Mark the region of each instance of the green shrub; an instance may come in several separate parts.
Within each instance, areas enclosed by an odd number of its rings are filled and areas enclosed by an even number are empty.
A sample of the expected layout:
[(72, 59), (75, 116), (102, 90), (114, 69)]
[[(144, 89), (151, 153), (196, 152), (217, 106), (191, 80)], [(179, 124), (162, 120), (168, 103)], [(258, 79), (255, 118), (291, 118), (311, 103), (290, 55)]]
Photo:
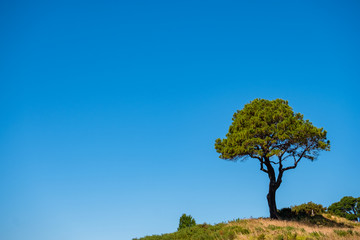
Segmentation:
[[(314, 217), (318, 215), (320, 215), (325, 212), (326, 208), (325, 208), (320, 204), (316, 204), (312, 202), (307, 203), (296, 206), (292, 206), (291, 208), (283, 208), (279, 210), (278, 209), (278, 214), (281, 219), (287, 219), (287, 220), (291, 219), (295, 219), (299, 220), (304, 218), (305, 217)], [(316, 224), (316, 222), (313, 223)]]
[(342, 236), (342, 237), (347, 235), (348, 234), (347, 231), (341, 230), (334, 230), (334, 231), (338, 236)]
[(265, 240), (265, 234), (260, 234), (257, 238), (257, 240)]
[(195, 219), (190, 215), (183, 214), (180, 218), (179, 221), (179, 225), (178, 230), (180, 230), (186, 228), (191, 227), (196, 225)]
[(291, 219), (296, 217), (296, 213), (291, 210), (293, 209), (289, 208), (283, 208), (279, 210), (278, 209), (278, 214), (281, 219)]
[(297, 206), (294, 206), (291, 208), (292, 212), (295, 212), (295, 214), (300, 215), (305, 215), (309, 216), (320, 215), (325, 212), (326, 208), (325, 208), (320, 204), (316, 204), (312, 202), (308, 202)]

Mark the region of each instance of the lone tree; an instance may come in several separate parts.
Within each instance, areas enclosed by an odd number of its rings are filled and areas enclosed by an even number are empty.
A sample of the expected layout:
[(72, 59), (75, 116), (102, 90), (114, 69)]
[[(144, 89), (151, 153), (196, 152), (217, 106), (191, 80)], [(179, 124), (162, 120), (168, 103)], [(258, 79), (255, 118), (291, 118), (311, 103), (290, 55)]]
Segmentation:
[(311, 122), (303, 119), (303, 115), (299, 113), (294, 113), (287, 101), (280, 99), (273, 100), (255, 99), (233, 115), (233, 120), (225, 139), (216, 139), (215, 144), (215, 149), (220, 154), (220, 158), (233, 161), (242, 160), (249, 158), (257, 159), (260, 164), (260, 170), (266, 173), (270, 180), (267, 198), (271, 219), (278, 219), (275, 194), (281, 183), (284, 172), (288, 170), (296, 168), (300, 160), (304, 158), (314, 161), (319, 154), (320, 150), (330, 151), (330, 141), (326, 139), (327, 132), (321, 128), (314, 127)]
[(180, 218), (179, 221), (179, 225), (178, 230), (182, 230), (180, 229), (191, 227), (196, 225), (196, 222), (194, 218), (190, 215), (183, 214)]

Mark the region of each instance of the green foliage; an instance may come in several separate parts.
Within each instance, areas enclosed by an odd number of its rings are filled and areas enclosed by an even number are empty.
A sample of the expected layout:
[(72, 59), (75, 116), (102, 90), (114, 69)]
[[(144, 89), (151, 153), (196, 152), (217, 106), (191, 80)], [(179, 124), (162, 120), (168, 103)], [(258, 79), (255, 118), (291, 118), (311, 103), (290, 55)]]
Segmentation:
[[(348, 222), (334, 220), (331, 213), (325, 213), (326, 209), (320, 204), (316, 204), (312, 202), (308, 202), (310, 203), (302, 204), (297, 206), (293, 206), (290, 208), (285, 208), (278, 210), (278, 214), (279, 218), (283, 220), (287, 220), (299, 222), (309, 225), (316, 225), (320, 227), (322, 226), (333, 227), (352, 227), (353, 225)], [(304, 229), (300, 229), (301, 231), (305, 231)]]
[(285, 239), (283, 235), (281, 234), (280, 234), (276, 236), (275, 239), (276, 240), (284, 240)]
[[(314, 240), (337, 239), (340, 237), (343, 239), (360, 239), (360, 233), (356, 230), (360, 229), (360, 225), (354, 222), (352, 226), (334, 226), (335, 231), (329, 233), (328, 228), (320, 228), (315, 224), (316, 230), (314, 232), (314, 224), (306, 224), (311, 227), (307, 230), (301, 228), (302, 222), (298, 222), (286, 221), (282, 222), (278, 221), (272, 221), (268, 219), (253, 219), (249, 220), (230, 221), (227, 223), (221, 223), (214, 225), (206, 224), (206, 223), (184, 228), (172, 233), (159, 235), (147, 236), (143, 238), (132, 240), (234, 240), (238, 239), (269, 240), (281, 239), (292, 240)], [(316, 219), (320, 216), (318, 215), (310, 218)], [(328, 218), (332, 218), (330, 214)]]
[(296, 232), (292, 233), (293, 232), (290, 231), (286, 232), (286, 238), (284, 239), (291, 240), (297, 240), (298, 234)]
[(298, 215), (306, 215), (310, 216), (319, 215), (325, 212), (326, 208), (324, 208), (321, 204), (317, 204), (312, 202), (308, 202), (297, 206), (294, 206), (290, 209)]
[(339, 202), (333, 203), (333, 204), (329, 206), (328, 211), (329, 212), (338, 216), (346, 218), (349, 220), (358, 221), (360, 221), (360, 197), (358, 198), (351, 197), (349, 196), (344, 196)]
[(265, 240), (265, 236), (267, 235), (264, 234), (260, 234), (257, 238), (257, 240)]
[(325, 235), (319, 231), (320, 232), (314, 231), (310, 233), (310, 236), (316, 239), (324, 239), (325, 237)]
[(281, 219), (288, 219), (286, 220), (294, 219), (301, 220), (299, 219), (310, 218), (316, 225), (316, 221), (320, 219), (314, 216), (318, 216), (325, 212), (326, 208), (324, 208), (321, 204), (317, 204), (312, 202), (308, 202), (297, 206), (293, 206), (290, 208), (284, 208), (278, 211), (278, 214)]
[(152, 240), (175, 240), (173, 239), (182, 240), (217, 240), (221, 239), (225, 240), (232, 240), (236, 239), (236, 236), (240, 234), (245, 235), (250, 234), (250, 230), (242, 226), (236, 225), (232, 225), (220, 223), (213, 226), (206, 224), (201, 224), (191, 227), (181, 229), (174, 233), (160, 235), (148, 236), (141, 239)]
[(195, 219), (190, 215), (183, 214), (180, 218), (179, 221), (179, 225), (178, 230), (185, 228), (191, 227), (196, 225)]
[(274, 230), (281, 229), (281, 227), (273, 225), (268, 225), (267, 229), (268, 228), (270, 230)]
[(318, 232), (314, 231), (315, 232), (311, 232), (310, 235), (315, 237), (319, 237), (320, 235)]
[(243, 159), (248, 157), (255, 158), (260, 158), (265, 157), (270, 158), (274, 156), (291, 156), (298, 157), (302, 154), (302, 157), (314, 160), (318, 154), (318, 150), (330, 150), (330, 143), (326, 138), (327, 132), (321, 128), (314, 127), (311, 122), (303, 119), (303, 115), (299, 113), (294, 113), (287, 101), (280, 99), (272, 100), (256, 99), (248, 104), (246, 104), (242, 110), (238, 110), (233, 116), (231, 125), (225, 139), (216, 139), (215, 148), (220, 155), (220, 158), (232, 160)]
[(286, 229), (288, 231), (293, 231), (295, 228), (291, 226), (287, 226)]
[(353, 231), (349, 229), (350, 230), (344, 231), (346, 230), (334, 230), (334, 232), (338, 235), (342, 237), (349, 235), (353, 235), (354, 233)]

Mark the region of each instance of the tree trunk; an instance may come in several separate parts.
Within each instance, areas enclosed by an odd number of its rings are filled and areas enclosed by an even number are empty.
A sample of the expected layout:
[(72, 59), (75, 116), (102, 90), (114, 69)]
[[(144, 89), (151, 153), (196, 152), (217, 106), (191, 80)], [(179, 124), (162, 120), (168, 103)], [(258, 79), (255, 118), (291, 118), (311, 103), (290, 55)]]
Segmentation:
[(269, 185), (269, 193), (267, 194), (268, 206), (269, 204), (270, 218), (272, 219), (276, 219), (280, 218), (278, 216), (276, 204), (275, 195), (277, 189), (276, 187), (276, 183), (271, 181)]

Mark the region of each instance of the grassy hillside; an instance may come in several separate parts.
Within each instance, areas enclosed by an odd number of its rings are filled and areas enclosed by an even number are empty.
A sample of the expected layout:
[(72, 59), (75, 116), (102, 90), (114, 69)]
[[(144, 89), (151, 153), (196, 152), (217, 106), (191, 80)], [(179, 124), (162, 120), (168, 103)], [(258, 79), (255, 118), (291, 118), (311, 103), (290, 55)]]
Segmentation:
[(263, 218), (253, 219), (234, 220), (227, 223), (220, 223), (215, 225), (201, 224), (172, 233), (159, 235), (148, 236), (134, 240), (220, 240), (238, 240), (243, 239), (266, 240), (305, 240), (336, 239), (349, 239), (353, 240), (360, 239), (360, 223), (355, 223), (339, 217), (333, 216), (329, 214), (323, 214), (313, 217), (309, 217), (301, 219), (288, 221), (282, 220), (272, 220)]

